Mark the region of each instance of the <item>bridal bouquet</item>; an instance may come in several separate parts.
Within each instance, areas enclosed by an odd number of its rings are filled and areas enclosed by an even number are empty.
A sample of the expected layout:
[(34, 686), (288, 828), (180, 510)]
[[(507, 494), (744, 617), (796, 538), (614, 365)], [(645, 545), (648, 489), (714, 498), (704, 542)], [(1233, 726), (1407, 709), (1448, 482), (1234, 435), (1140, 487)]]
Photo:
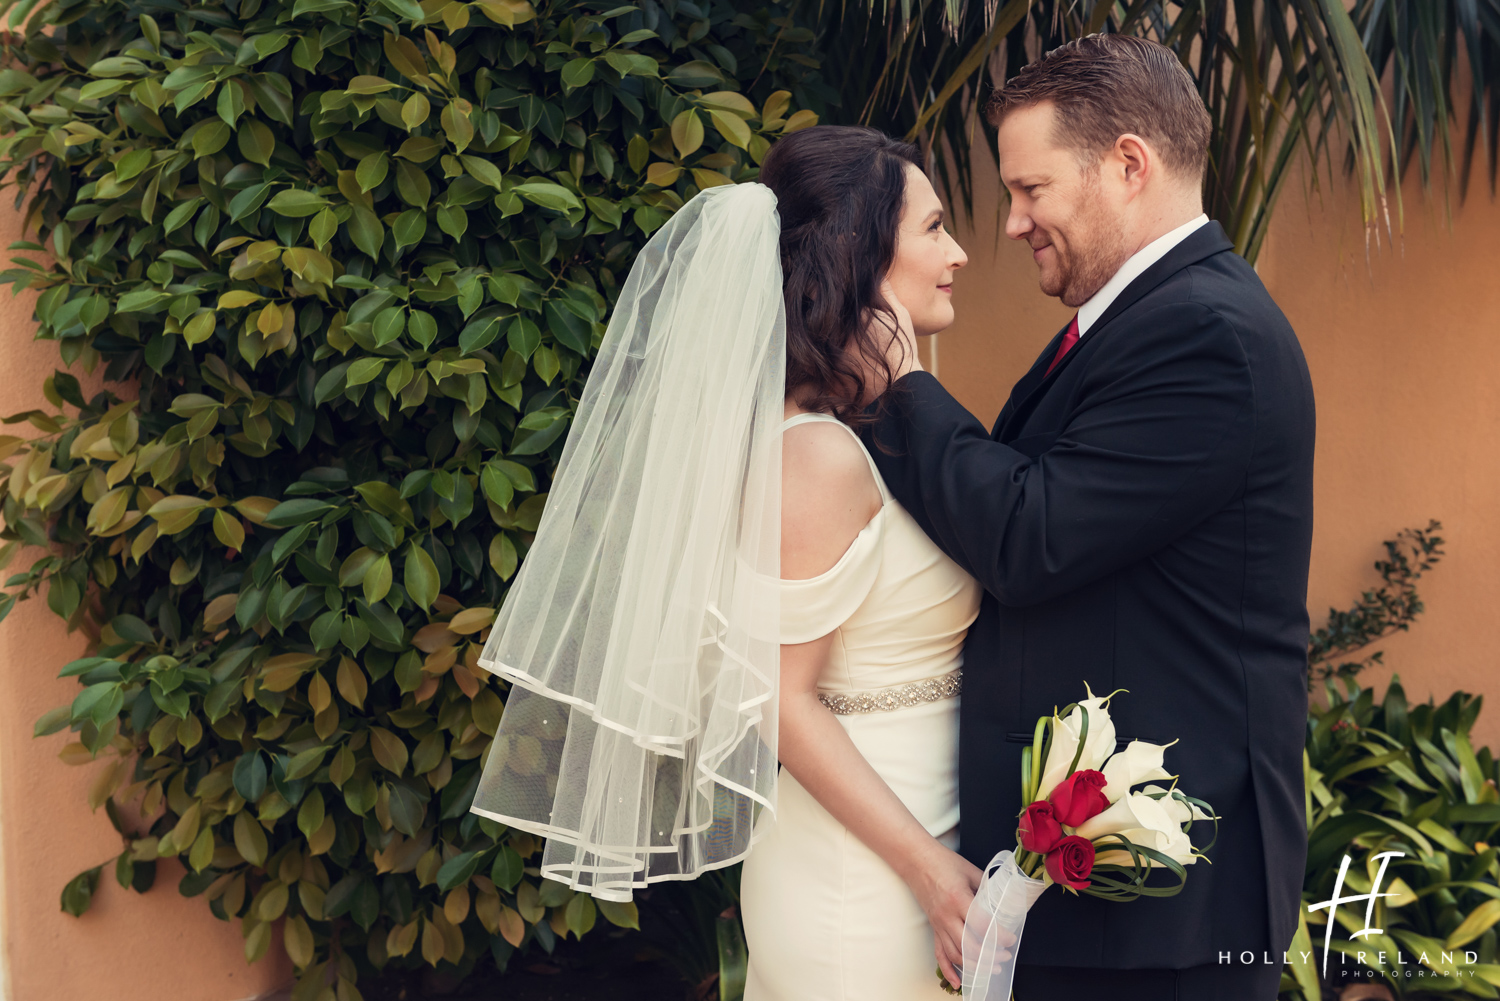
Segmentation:
[[(1218, 822), (1210, 805), (1175, 788), (1144, 783), (1176, 779), (1162, 768), (1165, 746), (1134, 740), (1116, 754), (1115, 728), (1107, 709), (1111, 696), (1095, 697), (1086, 685), (1087, 698), (1037, 722), (1032, 745), (1022, 751), (1023, 807), (1019, 814), (1016, 849), (998, 852), (990, 862), (967, 916), (963, 946), (962, 993), (971, 1001), (1007, 1001), (1026, 913), (1042, 892), (1055, 883), (1068, 891), (1124, 902), (1143, 896), (1173, 896), (1186, 885), (1186, 866), (1194, 863), (1214, 842), (1196, 849), (1187, 833), (1198, 819)], [(1170, 886), (1147, 886), (1152, 868), (1167, 868), (1178, 880)]]

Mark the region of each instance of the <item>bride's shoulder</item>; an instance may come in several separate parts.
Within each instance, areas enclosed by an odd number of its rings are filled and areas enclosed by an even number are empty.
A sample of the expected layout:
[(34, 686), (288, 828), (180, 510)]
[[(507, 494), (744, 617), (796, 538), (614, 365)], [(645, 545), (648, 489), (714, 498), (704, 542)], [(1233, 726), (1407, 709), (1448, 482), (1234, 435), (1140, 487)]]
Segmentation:
[(848, 428), (831, 421), (810, 421), (788, 428), (783, 435), (782, 554), (782, 577), (790, 579), (813, 577), (831, 568), (882, 507), (882, 497), (863, 448)]

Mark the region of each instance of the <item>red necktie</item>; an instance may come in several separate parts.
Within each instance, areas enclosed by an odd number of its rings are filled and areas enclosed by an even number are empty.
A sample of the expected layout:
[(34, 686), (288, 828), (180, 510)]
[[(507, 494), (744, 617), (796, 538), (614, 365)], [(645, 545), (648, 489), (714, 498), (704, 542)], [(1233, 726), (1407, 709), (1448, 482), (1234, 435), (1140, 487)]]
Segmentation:
[(1080, 338), (1078, 319), (1076, 314), (1063, 336), (1053, 360), (1044, 374), (1044, 379), (1059, 364), (1064, 357), (1076, 344)]

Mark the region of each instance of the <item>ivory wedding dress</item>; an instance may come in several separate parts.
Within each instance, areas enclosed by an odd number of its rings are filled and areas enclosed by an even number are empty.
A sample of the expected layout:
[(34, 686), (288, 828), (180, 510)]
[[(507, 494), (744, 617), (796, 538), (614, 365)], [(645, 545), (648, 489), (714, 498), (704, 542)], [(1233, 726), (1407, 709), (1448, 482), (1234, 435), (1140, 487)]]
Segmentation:
[[(781, 640), (787, 644), (803, 643), (837, 631), (829, 661), (818, 682), (819, 696), (849, 733), (853, 743), (929, 833), (956, 848), (958, 819), (957, 760), (959, 674), (964, 636), (979, 610), (980, 586), (939, 549), (889, 493), (874, 463), (869, 462), (884, 503), (833, 568), (812, 579), (781, 581)], [(888, 865), (837, 821), (785, 770), (780, 771), (776, 815), (761, 815), (769, 830), (760, 835), (743, 868), (742, 909), (750, 955), (746, 1001), (917, 1001), (947, 997), (938, 986), (931, 928), (913, 893)], [(782, 430), (813, 421), (841, 422), (825, 414), (803, 414), (786, 421)]]

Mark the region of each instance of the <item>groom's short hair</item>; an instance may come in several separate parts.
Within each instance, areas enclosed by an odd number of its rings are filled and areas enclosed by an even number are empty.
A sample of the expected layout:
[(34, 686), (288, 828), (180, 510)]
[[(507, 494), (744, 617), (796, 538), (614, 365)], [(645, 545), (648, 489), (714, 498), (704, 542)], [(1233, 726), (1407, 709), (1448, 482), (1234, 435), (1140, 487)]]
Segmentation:
[(1137, 134), (1156, 147), (1169, 171), (1201, 181), (1206, 169), (1212, 122), (1190, 75), (1170, 48), (1146, 39), (1118, 34), (1096, 34), (1079, 38), (1054, 49), (1022, 69), (991, 97), (985, 108), (986, 119), (997, 128), (1010, 111), (1048, 103), (1055, 107), (1058, 142), (1077, 149), (1092, 164), (1125, 133)]

